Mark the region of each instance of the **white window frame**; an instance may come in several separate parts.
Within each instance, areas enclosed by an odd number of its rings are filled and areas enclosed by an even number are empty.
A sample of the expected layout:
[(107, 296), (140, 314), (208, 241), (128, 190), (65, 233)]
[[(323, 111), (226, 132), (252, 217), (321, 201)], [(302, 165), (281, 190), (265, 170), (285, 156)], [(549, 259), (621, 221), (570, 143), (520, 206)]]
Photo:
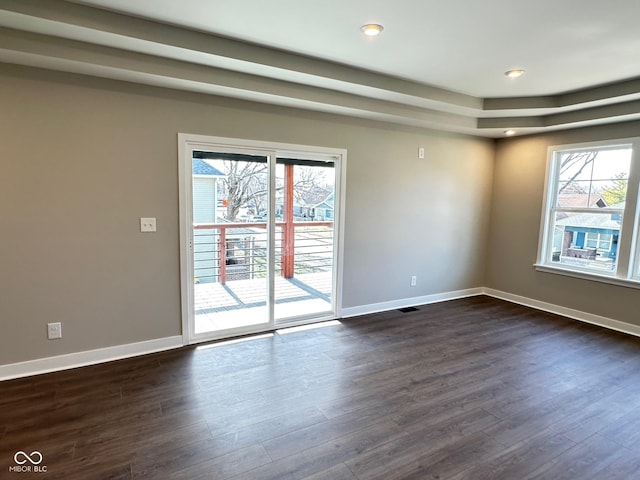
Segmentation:
[[(640, 206), (638, 202), (640, 179), (640, 137), (635, 137), (596, 142), (549, 146), (545, 179), (545, 192), (542, 208), (537, 260), (534, 266), (538, 271), (553, 273), (590, 280), (636, 288), (640, 288), (640, 243), (638, 239), (640, 227)], [(615, 269), (611, 271), (600, 271), (552, 262), (554, 217), (556, 212), (554, 203), (557, 197), (558, 156), (568, 151), (621, 148), (619, 147), (631, 147), (632, 151), (625, 208), (623, 214), (620, 233), (618, 240), (618, 250)], [(593, 213), (616, 213), (617, 209), (605, 208), (599, 209), (573, 209)]]

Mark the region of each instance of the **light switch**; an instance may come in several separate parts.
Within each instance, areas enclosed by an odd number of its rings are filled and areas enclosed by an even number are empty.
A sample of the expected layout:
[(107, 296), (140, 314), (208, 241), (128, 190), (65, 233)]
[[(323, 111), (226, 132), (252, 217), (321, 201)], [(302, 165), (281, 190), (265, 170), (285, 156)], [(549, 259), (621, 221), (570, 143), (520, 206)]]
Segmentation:
[(140, 231), (144, 233), (155, 232), (156, 232), (156, 218), (154, 217), (142, 217), (144, 218), (140, 218)]

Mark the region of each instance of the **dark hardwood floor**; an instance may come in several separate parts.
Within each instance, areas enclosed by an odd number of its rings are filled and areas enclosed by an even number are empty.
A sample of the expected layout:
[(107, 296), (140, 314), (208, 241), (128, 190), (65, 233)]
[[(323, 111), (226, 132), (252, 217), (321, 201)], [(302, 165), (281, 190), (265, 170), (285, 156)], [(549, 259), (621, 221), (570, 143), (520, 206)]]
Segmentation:
[[(68, 371), (0, 383), (0, 479), (248, 479), (253, 480), (476, 479), (640, 479), (640, 339), (485, 297), (476, 297), (420, 307), (413, 313), (389, 312), (348, 319), (340, 325), (227, 344), (183, 349)], [(46, 473), (10, 472), (18, 452), (41, 452)], [(17, 459), (31, 465), (22, 454)]]

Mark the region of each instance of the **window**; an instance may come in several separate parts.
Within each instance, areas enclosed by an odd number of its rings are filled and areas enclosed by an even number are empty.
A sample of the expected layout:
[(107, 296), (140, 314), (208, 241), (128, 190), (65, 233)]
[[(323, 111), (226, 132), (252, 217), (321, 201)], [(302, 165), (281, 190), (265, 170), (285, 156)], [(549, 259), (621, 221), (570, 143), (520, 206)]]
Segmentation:
[(640, 280), (638, 268), (633, 267), (635, 258), (640, 257), (632, 246), (636, 243), (639, 210), (637, 204), (640, 169), (640, 138), (621, 141), (595, 144), (554, 147), (549, 148), (548, 173), (539, 250), (538, 266), (545, 270), (557, 270), (628, 280)]
[(613, 235), (604, 233), (586, 233), (586, 244), (587, 248), (595, 248), (598, 250), (605, 252), (610, 252), (612, 243)]

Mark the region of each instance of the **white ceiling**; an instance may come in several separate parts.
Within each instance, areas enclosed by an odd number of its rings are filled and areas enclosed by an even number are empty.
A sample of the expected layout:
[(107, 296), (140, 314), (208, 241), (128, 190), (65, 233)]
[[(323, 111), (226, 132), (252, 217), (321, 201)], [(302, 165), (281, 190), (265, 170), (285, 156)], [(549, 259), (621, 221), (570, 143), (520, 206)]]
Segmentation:
[[(640, 0), (448, 0), (273, 0), (83, 0), (78, 2), (204, 31), (404, 78), (480, 97), (549, 95), (640, 76)], [(386, 29), (378, 38), (364, 37), (358, 28), (365, 23), (381, 23)], [(528, 74), (516, 83), (503, 76), (504, 71), (517, 67), (526, 69)]]
[[(271, 0), (79, 0), (72, 3), (59, 0), (0, 0), (0, 61), (87, 74), (399, 123), (495, 137), (503, 136), (505, 128), (515, 127), (520, 134), (640, 118), (640, 0), (459, 0), (455, 1), (433, 0)], [(371, 22), (384, 25), (384, 32), (377, 38), (364, 37), (358, 27)], [(525, 68), (526, 74), (515, 81), (503, 75), (510, 68)]]

